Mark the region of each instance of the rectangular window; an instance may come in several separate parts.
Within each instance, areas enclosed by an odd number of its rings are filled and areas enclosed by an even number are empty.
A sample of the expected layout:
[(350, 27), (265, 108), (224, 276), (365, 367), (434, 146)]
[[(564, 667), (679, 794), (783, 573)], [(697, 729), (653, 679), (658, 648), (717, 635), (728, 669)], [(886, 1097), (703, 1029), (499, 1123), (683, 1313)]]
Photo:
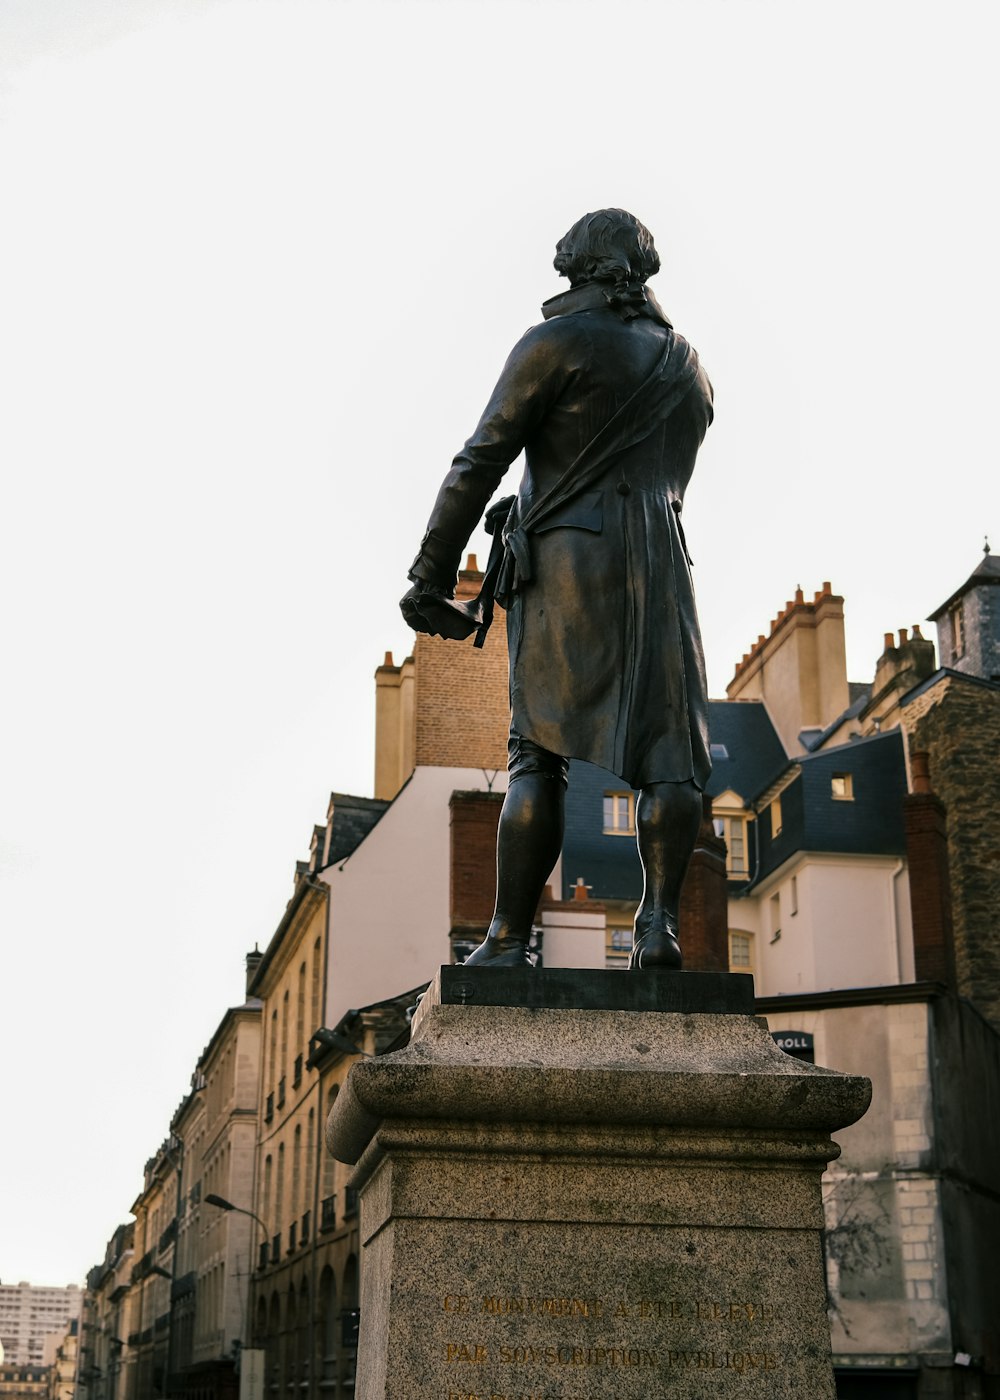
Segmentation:
[(963, 656), (965, 651), (964, 636), (964, 623), (961, 601), (950, 612), (953, 654), (956, 659)]
[(741, 816), (723, 816), (720, 821), (722, 835), (727, 847), (727, 875), (731, 878), (742, 878), (748, 874), (747, 850), (747, 828), (746, 819)]
[(777, 942), (781, 935), (781, 917), (780, 894), (777, 893), (771, 896), (769, 903), (771, 934), (771, 943)]
[(792, 916), (797, 915), (798, 911), (797, 886), (797, 876), (792, 876), (790, 884), (790, 912)]
[(635, 794), (629, 791), (605, 793), (603, 801), (603, 829), (605, 834), (628, 835), (635, 835)]
[(753, 962), (752, 934), (736, 931), (729, 931), (729, 963), (731, 972), (753, 972)]
[(853, 800), (853, 782), (851, 773), (834, 773), (831, 780), (831, 793), (834, 800)]
[(782, 832), (782, 812), (780, 796), (776, 796), (770, 804), (771, 828), (771, 833), (772, 839), (776, 838)]

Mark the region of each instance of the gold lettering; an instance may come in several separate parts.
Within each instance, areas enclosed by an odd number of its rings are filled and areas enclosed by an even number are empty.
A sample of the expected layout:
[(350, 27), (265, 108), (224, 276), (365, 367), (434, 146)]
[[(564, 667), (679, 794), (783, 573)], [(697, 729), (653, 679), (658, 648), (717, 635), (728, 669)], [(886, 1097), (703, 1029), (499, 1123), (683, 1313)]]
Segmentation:
[(481, 1364), (488, 1359), (488, 1352), (485, 1346), (475, 1344), (471, 1346), (449, 1342), (446, 1346), (446, 1364)]

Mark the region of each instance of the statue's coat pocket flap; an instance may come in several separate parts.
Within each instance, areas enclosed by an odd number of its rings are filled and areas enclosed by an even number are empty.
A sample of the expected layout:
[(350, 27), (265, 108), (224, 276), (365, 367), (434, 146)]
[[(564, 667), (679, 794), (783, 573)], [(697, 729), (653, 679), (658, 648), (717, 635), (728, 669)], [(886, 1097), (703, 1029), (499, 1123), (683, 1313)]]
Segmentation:
[(603, 523), (603, 491), (599, 489), (582, 495), (567, 503), (534, 527), (534, 533), (542, 533), (556, 528), (571, 527), (598, 533), (602, 533)]

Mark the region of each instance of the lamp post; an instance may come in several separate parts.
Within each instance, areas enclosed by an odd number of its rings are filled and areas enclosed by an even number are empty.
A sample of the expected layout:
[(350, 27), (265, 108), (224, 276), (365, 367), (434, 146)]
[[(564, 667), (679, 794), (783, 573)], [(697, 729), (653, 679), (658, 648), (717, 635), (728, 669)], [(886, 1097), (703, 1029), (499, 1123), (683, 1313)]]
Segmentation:
[[(255, 1280), (253, 1236), (248, 1265), (248, 1284), (246, 1308), (244, 1314), (239, 1356), (237, 1362), (239, 1377), (239, 1400), (263, 1400), (264, 1388), (265, 1353), (263, 1349), (246, 1346), (248, 1330), (252, 1323), (252, 1296)], [(204, 1202), (226, 1212), (233, 1212), (247, 1215), (261, 1228), (264, 1240), (268, 1238), (267, 1227), (258, 1215), (248, 1208), (240, 1207), (215, 1193), (208, 1193), (204, 1198)]]

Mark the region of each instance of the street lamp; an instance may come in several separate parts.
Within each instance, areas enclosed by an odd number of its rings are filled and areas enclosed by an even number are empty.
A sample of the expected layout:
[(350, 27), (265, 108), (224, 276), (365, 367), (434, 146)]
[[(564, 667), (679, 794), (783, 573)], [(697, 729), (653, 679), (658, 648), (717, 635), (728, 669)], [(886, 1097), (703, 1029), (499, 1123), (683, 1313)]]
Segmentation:
[(204, 1197), (205, 1203), (226, 1211), (246, 1214), (256, 1221), (264, 1232), (265, 1240), (267, 1237), (267, 1227), (256, 1213), (246, 1208), (240, 1207), (215, 1193), (209, 1193)]
[[(239, 1400), (263, 1400), (265, 1352), (261, 1349), (248, 1347), (245, 1340), (241, 1340), (237, 1363), (240, 1381)], [(267, 1226), (254, 1211), (235, 1204), (215, 1193), (207, 1193), (204, 1202), (224, 1211), (244, 1214), (253, 1219), (263, 1232), (264, 1240), (268, 1238)], [(253, 1250), (251, 1250), (248, 1272), (247, 1307), (243, 1323), (243, 1339), (249, 1340), (248, 1331), (253, 1324), (252, 1303), (255, 1282)]]

